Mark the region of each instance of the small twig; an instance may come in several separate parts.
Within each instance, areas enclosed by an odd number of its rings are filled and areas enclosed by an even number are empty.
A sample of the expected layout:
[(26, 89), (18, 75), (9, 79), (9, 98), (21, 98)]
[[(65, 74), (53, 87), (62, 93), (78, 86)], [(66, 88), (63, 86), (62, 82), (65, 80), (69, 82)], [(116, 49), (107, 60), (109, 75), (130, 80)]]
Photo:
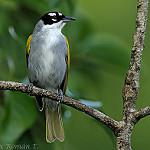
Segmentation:
[(136, 112), (135, 113), (134, 115), (137, 120), (139, 120), (149, 115), (150, 115), (150, 106), (146, 106), (148, 107), (143, 108)]
[[(72, 107), (85, 113), (99, 121), (106, 125), (111, 129), (114, 131), (120, 126), (118, 122), (114, 120), (105, 114), (97, 110), (87, 106), (76, 100), (66, 96), (64, 96), (64, 100), (61, 102), (64, 104)], [(58, 95), (56, 93), (43, 89), (38, 88), (34, 86), (33, 85), (32, 91), (29, 87), (29, 86), (22, 83), (6, 81), (0, 81), (0, 89), (3, 90), (9, 90), (18, 91), (29, 94), (33, 96), (39, 96), (46, 97), (50, 98), (55, 101), (59, 101)]]

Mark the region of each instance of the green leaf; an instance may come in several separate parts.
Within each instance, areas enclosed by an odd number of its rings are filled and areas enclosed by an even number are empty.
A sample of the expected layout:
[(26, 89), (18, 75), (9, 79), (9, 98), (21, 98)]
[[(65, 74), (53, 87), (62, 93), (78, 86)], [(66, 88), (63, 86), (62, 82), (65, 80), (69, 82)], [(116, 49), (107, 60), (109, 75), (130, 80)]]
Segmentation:
[(113, 72), (115, 68), (116, 71), (115, 72), (126, 69), (128, 65), (129, 53), (127, 46), (120, 40), (112, 36), (104, 35), (98, 36), (100, 35), (91, 35), (85, 39), (80, 45), (79, 43), (78, 49), (73, 53), (77, 53), (72, 56), (73, 67), (80, 70), (81, 71), (87, 73), (87, 70), (90, 74), (91, 72), (96, 74), (97, 71)]
[(29, 98), (27, 95), (19, 93), (13, 92), (7, 92), (6, 95), (5, 112), (5, 116), (3, 119), (3, 121), (0, 127), (0, 143), (12, 143), (16, 141), (22, 134), (22, 133), (28, 129), (32, 126), (36, 119), (36, 114), (35, 103), (34, 105), (33, 99)]

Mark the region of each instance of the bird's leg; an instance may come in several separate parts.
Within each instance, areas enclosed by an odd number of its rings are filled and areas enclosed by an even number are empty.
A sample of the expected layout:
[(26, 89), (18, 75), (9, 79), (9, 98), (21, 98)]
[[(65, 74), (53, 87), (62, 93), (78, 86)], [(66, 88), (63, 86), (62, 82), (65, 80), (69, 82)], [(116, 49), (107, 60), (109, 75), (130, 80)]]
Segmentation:
[(59, 102), (59, 103), (63, 102), (64, 97), (63, 92), (61, 89), (58, 89), (58, 98), (57, 98)]

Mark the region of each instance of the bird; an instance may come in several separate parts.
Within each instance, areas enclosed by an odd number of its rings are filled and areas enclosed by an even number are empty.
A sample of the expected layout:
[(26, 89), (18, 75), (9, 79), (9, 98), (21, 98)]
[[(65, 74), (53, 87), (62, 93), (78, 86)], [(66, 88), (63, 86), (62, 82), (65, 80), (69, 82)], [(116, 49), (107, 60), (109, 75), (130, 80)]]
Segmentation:
[(59, 95), (60, 101), (58, 102), (52, 100), (48, 98), (44, 98), (40, 96), (36, 96), (36, 101), (39, 111), (45, 111), (46, 127), (46, 141), (49, 143), (53, 142), (56, 140), (63, 142), (64, 140), (64, 132), (62, 120), (61, 115), (61, 107), (60, 103), (66, 90), (68, 79), (68, 71), (70, 63), (70, 56), (69, 45), (68, 41), (66, 37), (62, 32), (63, 27), (69, 22), (75, 20), (75, 18), (70, 16), (65, 16), (62, 12), (52, 11), (54, 12), (49, 12), (40, 17), (39, 21), (36, 24), (31, 35), (28, 37), (26, 45), (26, 56), (28, 75), (29, 80), (31, 85), (41, 88), (57, 93)]

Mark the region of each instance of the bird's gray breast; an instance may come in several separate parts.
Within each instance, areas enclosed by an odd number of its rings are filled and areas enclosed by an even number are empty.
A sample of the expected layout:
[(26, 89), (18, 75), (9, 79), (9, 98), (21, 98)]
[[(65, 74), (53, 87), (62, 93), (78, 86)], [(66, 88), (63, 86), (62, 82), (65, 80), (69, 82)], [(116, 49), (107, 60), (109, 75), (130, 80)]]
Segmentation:
[(29, 66), (28, 64), (29, 77), (30, 81), (37, 84), (38, 87), (49, 89), (58, 89), (62, 82), (64, 78), (66, 71), (66, 63), (65, 59), (67, 51), (67, 47), (65, 37), (60, 33), (53, 33), (45, 32), (47, 33), (39, 34), (33, 34), (31, 43), (31, 47), (29, 57)]

